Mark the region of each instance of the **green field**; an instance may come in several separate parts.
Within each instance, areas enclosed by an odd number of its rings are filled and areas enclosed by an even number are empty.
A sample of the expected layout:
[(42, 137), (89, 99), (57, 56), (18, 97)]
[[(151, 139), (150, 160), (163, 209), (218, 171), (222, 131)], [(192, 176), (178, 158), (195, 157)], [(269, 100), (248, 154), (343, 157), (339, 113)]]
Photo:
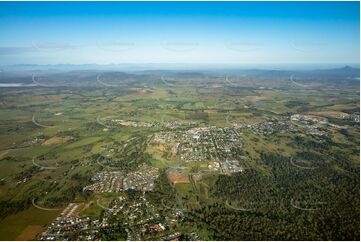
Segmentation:
[[(154, 211), (163, 217), (172, 217), (177, 209), (182, 211), (182, 218), (176, 218), (177, 223), (169, 225), (169, 232), (181, 231), (185, 236), (195, 232), (204, 240), (353, 240), (359, 238), (359, 125), (352, 117), (359, 114), (359, 85), (353, 83), (341, 87), (337, 82), (329, 81), (324, 77), (314, 77), (316, 84), (311, 83), (312, 88), (302, 88), (292, 85), (286, 76), (269, 77), (266, 82), (263, 78), (233, 77), (234, 83), (225, 84), (224, 80), (218, 76), (210, 74), (205, 77), (183, 78), (175, 74), (167, 79), (171, 86), (161, 81), (160, 76), (142, 76), (124, 80), (109, 72), (109, 83), (122, 83), (122, 87), (108, 87), (94, 81), (92, 74), (72, 75), (77, 85), (64, 81), (62, 74), (53, 74), (59, 85), (53, 88), (37, 86), (31, 88), (1, 89), (0, 128), (0, 240), (14, 240), (27, 233), (33, 240), (61, 211), (45, 211), (32, 206), (31, 200), (35, 199), (51, 208), (62, 208), (72, 202), (85, 204), (78, 216), (100, 219), (104, 216), (105, 208), (122, 194), (129, 205), (141, 196), (140, 192), (99, 193), (83, 193), (83, 188), (91, 183), (91, 179), (100, 171), (120, 171), (128, 174), (135, 171), (143, 164), (159, 168), (162, 175), (157, 178), (154, 191), (145, 193)], [(234, 173), (211, 168), (214, 162), (222, 163), (236, 159), (244, 170)], [(296, 207), (309, 206), (310, 202), (327, 201), (327, 209), (318, 209), (308, 213)], [(178, 167), (184, 169), (179, 178), (182, 182), (174, 185), (165, 172)], [(327, 123), (315, 121), (291, 121), (291, 117), (296, 114), (327, 119)], [(211, 129), (208, 141), (198, 141), (197, 134), (193, 133), (195, 128)], [(233, 142), (230, 137), (222, 136), (222, 132), (237, 133), (238, 147), (226, 146)], [(204, 152), (196, 162), (185, 159), (200, 151)], [(169, 134), (163, 143), (156, 140), (156, 135)], [(115, 217), (116, 223), (124, 224), (125, 217)], [(196, 139), (198, 143), (191, 148), (187, 146)], [(99, 238), (112, 238), (99, 234)], [(31, 233), (33, 227), (39, 233)], [(254, 210), (248, 211), (246, 204)]]

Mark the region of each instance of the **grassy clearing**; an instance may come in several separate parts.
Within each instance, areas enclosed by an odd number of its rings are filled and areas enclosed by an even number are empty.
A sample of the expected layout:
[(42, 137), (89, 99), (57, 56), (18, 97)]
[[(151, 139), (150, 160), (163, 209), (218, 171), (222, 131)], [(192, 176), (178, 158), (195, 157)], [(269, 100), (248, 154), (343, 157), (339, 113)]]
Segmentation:
[(87, 137), (89, 138), (84, 138), (71, 144), (66, 146), (66, 148), (71, 149), (80, 147), (94, 143), (100, 140), (102, 138), (100, 137)]
[[(0, 240), (14, 240), (29, 226), (39, 225), (43, 228), (43, 226), (50, 223), (59, 215), (60, 211), (45, 211), (32, 207), (28, 209), (13, 215), (8, 216), (0, 221)], [(30, 238), (33, 239), (35, 238)]]

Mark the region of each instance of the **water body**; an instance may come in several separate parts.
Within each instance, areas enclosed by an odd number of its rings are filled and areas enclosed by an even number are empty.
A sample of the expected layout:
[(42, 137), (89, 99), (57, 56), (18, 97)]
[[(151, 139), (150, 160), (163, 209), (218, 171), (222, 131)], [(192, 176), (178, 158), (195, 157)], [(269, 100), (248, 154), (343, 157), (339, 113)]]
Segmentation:
[(32, 84), (16, 83), (0, 83), (0, 87), (28, 87), (37, 86), (36, 84)]

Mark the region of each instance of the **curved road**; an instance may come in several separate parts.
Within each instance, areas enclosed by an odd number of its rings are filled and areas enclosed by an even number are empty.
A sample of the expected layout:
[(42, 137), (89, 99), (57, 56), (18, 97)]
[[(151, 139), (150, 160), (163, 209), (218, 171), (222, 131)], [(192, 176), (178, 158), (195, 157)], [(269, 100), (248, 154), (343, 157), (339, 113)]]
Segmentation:
[(39, 86), (46, 87), (58, 87), (55, 85), (43, 84), (38, 82), (35, 77), (35, 75), (32, 75), (32, 82), (37, 85)]
[(122, 87), (122, 85), (113, 84), (109, 84), (104, 82), (101, 80), (100, 79), (100, 75), (101, 77), (100, 73), (98, 76), (97, 74), (97, 82), (102, 85), (108, 87)]
[[(298, 206), (294, 204), (294, 200), (292, 198), (291, 200), (291, 206), (297, 209), (305, 211), (313, 211), (320, 210), (320, 208), (305, 208)], [(318, 204), (327, 204), (324, 202), (316, 202), (318, 203), (313, 203), (313, 205)]]
[(37, 122), (35, 118), (35, 113), (32, 117), (32, 122), (39, 127), (45, 128), (54, 127), (52, 126), (44, 125)]
[(291, 82), (293, 84), (297, 86), (305, 88), (309, 88), (311, 86), (307, 85), (298, 83), (297, 82), (293, 80), (293, 75), (291, 75), (289, 79)]
[(161, 79), (164, 84), (168, 86), (172, 87), (175, 85), (173, 84), (172, 84), (166, 81), (162, 75), (161, 78)]
[(35, 199), (33, 197), (32, 201), (32, 205), (37, 208), (42, 210), (49, 211), (55, 211), (63, 209), (61, 208), (48, 208), (42, 207), (38, 205), (35, 203)]
[(226, 206), (234, 210), (241, 211), (251, 211), (255, 209), (248, 209), (235, 207), (229, 204), (228, 200), (226, 200)]
[(33, 157), (32, 160), (33, 165), (34, 165), (41, 168), (46, 169), (52, 170), (56, 169), (60, 168), (55, 166), (50, 166), (46, 167), (48, 166), (43, 166), (36, 163), (35, 161), (35, 157)]
[(318, 168), (319, 167), (306, 167), (298, 165), (293, 162), (293, 157), (291, 157), (290, 160), (290, 162), (292, 165), (301, 169), (309, 169), (310, 170)]

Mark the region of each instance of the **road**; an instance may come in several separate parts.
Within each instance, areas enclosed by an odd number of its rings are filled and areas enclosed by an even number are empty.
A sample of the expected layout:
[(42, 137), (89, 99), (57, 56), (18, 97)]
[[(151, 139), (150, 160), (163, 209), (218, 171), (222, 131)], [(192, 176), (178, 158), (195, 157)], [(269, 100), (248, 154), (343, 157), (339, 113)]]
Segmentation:
[(37, 122), (35, 118), (35, 113), (32, 117), (32, 122), (39, 127), (46, 128), (52, 127), (53, 126), (44, 125)]
[(226, 200), (226, 206), (232, 209), (239, 211), (252, 211), (253, 209), (238, 208), (233, 206), (229, 204), (228, 200)]
[(35, 199), (33, 197), (32, 201), (32, 205), (37, 208), (42, 210), (49, 211), (55, 211), (63, 209), (61, 208), (45, 208), (40, 206), (35, 203)]
[(97, 75), (97, 82), (102, 85), (108, 87), (121, 87), (121, 85), (109, 84), (106, 83), (100, 80), (100, 75)]
[(294, 163), (293, 161), (293, 157), (290, 158), (290, 162), (293, 166), (303, 169), (315, 169), (319, 167), (308, 167), (300, 166)]
[(32, 160), (33, 165), (34, 165), (43, 169), (54, 170), (54, 169), (58, 169), (60, 167), (52, 166), (44, 166), (40, 165), (35, 162), (35, 157), (33, 157)]
[[(298, 206), (294, 204), (294, 200), (292, 198), (291, 200), (291, 206), (297, 209), (305, 211), (313, 211), (320, 210), (320, 208), (305, 208)], [(320, 204), (327, 204), (324, 202), (316, 202), (318, 203), (314, 203), (311, 205)]]
[(55, 85), (51, 85), (45, 84), (40, 83), (36, 80), (35, 75), (32, 75), (32, 82), (38, 86), (47, 87), (57, 87)]
[(293, 80), (293, 75), (291, 75), (290, 78), (291, 83), (292, 83), (297, 86), (305, 88), (311, 87), (308, 85), (306, 85), (298, 83)]
[(172, 84), (166, 81), (162, 75), (161, 78), (162, 81), (165, 85), (173, 87), (175, 85), (173, 84)]

